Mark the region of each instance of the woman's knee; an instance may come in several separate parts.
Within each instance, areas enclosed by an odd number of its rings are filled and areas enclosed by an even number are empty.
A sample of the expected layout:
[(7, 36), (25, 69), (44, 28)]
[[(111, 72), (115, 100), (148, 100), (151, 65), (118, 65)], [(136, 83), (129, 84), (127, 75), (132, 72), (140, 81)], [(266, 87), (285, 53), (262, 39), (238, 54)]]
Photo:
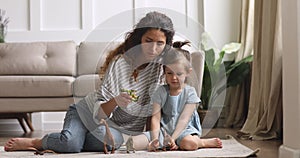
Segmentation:
[(124, 143), (124, 139), (122, 133), (116, 129), (112, 128), (110, 128), (111, 133), (113, 137), (115, 143), (115, 147), (118, 148), (120, 148), (123, 143)]
[(62, 132), (60, 137), (61, 152), (67, 152), (76, 153), (81, 152), (82, 148), (83, 150), (84, 139), (82, 137), (73, 136), (68, 132)]
[[(113, 145), (112, 142), (106, 140), (107, 135), (106, 134), (106, 127), (104, 126), (100, 126), (95, 129), (96, 130), (90, 131), (86, 134), (86, 137), (84, 145), (83, 150), (90, 151), (104, 151), (104, 142), (106, 142), (106, 148), (109, 150), (111, 150)], [(114, 145), (115, 149), (116, 149), (120, 148), (124, 141), (121, 133), (115, 129), (111, 128), (110, 128), (112, 136), (114, 140)]]
[(180, 149), (185, 150), (189, 150), (189, 151), (193, 150), (197, 150), (198, 148), (198, 144), (196, 140), (188, 138), (188, 139), (183, 138), (180, 143)]

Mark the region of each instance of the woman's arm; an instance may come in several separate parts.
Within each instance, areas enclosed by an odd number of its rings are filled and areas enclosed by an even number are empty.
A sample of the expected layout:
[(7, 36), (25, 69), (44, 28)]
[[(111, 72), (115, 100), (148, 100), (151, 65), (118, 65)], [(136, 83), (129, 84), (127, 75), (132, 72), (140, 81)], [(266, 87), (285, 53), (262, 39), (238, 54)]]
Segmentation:
[(175, 130), (172, 135), (172, 137), (175, 141), (177, 139), (183, 130), (187, 127), (188, 123), (190, 120), (197, 105), (195, 104), (186, 104), (178, 120)]
[(130, 102), (131, 104), (132, 99), (131, 96), (126, 93), (120, 93), (119, 95), (111, 99), (107, 102), (103, 103), (99, 106), (101, 106), (102, 111), (99, 110), (99, 114), (103, 112), (107, 115), (105, 116), (110, 116), (111, 114), (117, 106), (124, 107), (126, 107)]

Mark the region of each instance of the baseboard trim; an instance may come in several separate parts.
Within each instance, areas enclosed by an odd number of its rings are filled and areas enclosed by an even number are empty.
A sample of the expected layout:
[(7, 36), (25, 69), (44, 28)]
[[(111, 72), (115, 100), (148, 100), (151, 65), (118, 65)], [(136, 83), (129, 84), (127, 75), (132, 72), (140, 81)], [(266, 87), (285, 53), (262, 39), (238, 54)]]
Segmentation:
[(0, 126), (0, 132), (7, 131), (22, 131), (23, 133), (23, 130), (18, 122), (14, 123), (12, 122), (8, 122), (10, 123), (1, 123)]
[[(22, 132), (23, 130), (18, 122), (14, 123), (15, 122), (10, 122), (6, 123), (0, 123), (0, 132), (15, 131), (20, 131)], [(46, 122), (42, 124), (42, 127), (44, 128), (38, 129), (35, 128), (35, 130), (51, 131), (55, 130), (56, 131), (60, 131), (62, 129), (63, 123), (64, 122)], [(30, 130), (26, 125), (27, 130), (30, 131)]]
[(63, 122), (46, 122), (45, 124), (44, 122), (43, 129), (45, 131), (53, 131), (53, 130), (57, 131), (58, 129), (58, 131), (62, 130), (63, 124)]
[(290, 148), (284, 145), (281, 145), (279, 149), (279, 158), (299, 158), (300, 156), (300, 150), (298, 149), (296, 149)]

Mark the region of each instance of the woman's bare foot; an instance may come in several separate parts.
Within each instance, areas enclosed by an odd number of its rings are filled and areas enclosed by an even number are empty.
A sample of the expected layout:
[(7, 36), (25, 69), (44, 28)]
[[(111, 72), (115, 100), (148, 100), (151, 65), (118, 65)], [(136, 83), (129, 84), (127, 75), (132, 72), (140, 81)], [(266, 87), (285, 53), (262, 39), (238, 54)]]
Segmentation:
[(12, 138), (8, 140), (5, 145), (4, 148), (5, 151), (14, 151), (31, 150), (38, 150), (42, 149), (42, 141), (41, 139), (29, 138)]
[(201, 139), (201, 143), (200, 148), (222, 148), (222, 141), (218, 138), (210, 138), (208, 139)]

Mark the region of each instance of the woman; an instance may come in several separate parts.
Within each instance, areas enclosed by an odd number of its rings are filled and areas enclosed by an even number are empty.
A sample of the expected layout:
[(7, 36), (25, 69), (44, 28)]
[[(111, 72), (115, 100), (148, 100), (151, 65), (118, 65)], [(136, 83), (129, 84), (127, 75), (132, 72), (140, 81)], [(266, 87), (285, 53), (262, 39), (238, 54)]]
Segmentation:
[[(172, 42), (174, 34), (173, 24), (170, 18), (163, 14), (156, 12), (150, 12), (137, 23), (132, 32), (128, 33), (123, 43), (109, 54), (101, 70), (106, 72), (103, 82), (97, 91), (88, 95), (76, 104), (70, 106), (64, 121), (64, 127), (60, 133), (52, 133), (45, 135), (42, 139), (30, 138), (13, 138), (8, 141), (5, 146), (5, 151), (28, 150), (33, 149), (44, 150), (52, 150), (56, 152), (68, 153), (72, 153), (84, 151), (103, 151), (104, 147), (102, 141), (105, 136), (106, 128), (98, 123), (100, 119), (106, 119), (110, 127), (110, 130), (115, 140), (116, 148), (119, 148), (124, 141), (123, 135), (137, 135), (143, 131), (146, 123), (147, 117), (151, 115), (151, 106), (149, 106), (151, 92), (154, 91), (161, 81), (162, 71), (161, 66), (155, 61), (159, 60), (162, 53)], [(149, 141), (144, 137), (137, 136), (133, 139), (139, 139), (135, 145), (136, 149), (145, 149)], [(121, 89), (134, 89), (139, 97), (137, 102), (132, 102), (132, 98), (129, 94), (121, 92)]]

